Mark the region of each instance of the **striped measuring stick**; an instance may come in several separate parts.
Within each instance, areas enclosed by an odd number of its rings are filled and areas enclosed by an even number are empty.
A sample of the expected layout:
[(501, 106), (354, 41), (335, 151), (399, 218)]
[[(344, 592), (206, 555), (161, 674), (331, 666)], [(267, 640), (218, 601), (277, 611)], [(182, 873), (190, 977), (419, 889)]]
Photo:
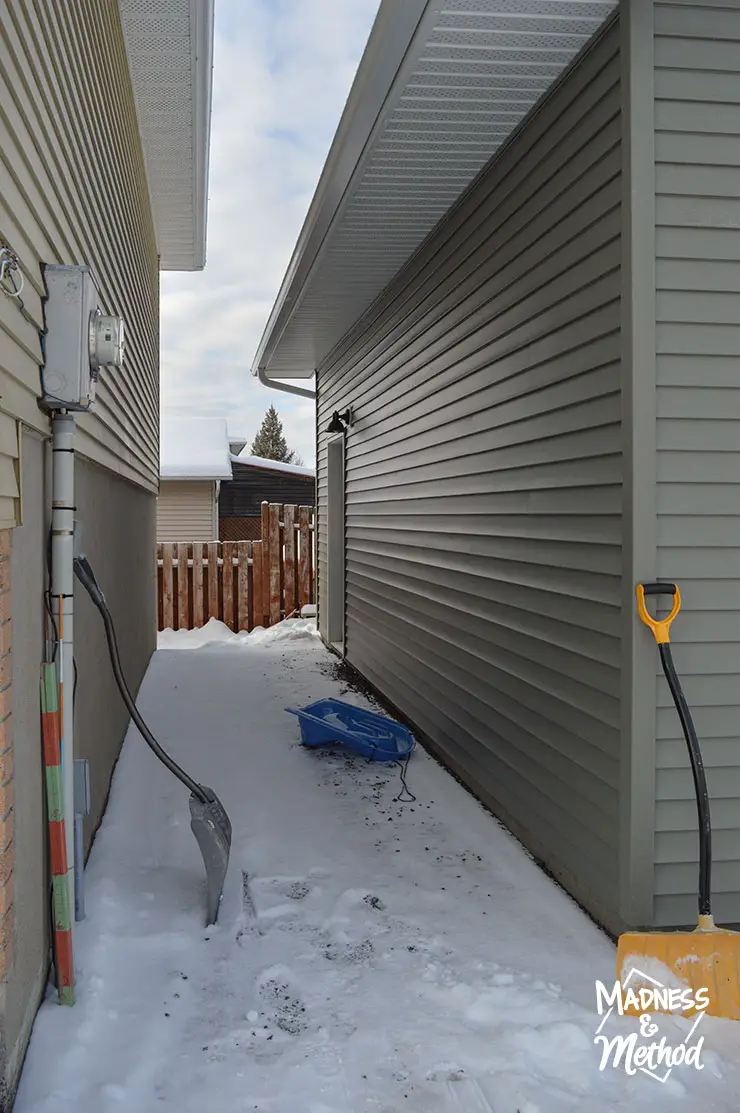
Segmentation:
[(50, 855), (51, 863), (54, 928), (54, 940), (59, 1002), (65, 1005), (75, 1005), (75, 983), (70, 898), (68, 880), (62, 777), (57, 667), (54, 662), (41, 665), (41, 695), (42, 731), (47, 794)]

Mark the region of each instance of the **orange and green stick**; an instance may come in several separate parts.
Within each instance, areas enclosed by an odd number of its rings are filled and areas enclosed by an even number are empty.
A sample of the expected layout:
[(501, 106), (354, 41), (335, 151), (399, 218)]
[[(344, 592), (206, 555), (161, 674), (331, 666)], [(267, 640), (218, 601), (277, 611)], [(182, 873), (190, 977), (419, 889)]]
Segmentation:
[(59, 1002), (65, 1005), (75, 1005), (75, 985), (70, 897), (68, 879), (63, 794), (57, 669), (55, 663), (46, 663), (42, 665), (40, 688), (41, 692), (42, 730), (45, 769), (52, 884), (55, 962), (56, 966)]

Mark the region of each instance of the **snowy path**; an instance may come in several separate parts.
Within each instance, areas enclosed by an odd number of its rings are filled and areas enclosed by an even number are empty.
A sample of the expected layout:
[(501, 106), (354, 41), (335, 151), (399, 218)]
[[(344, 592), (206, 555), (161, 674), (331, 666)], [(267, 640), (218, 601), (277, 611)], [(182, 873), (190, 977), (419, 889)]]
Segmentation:
[(679, 1067), (664, 1086), (645, 1075), (598, 1069), (594, 980), (614, 981), (613, 946), (474, 800), (418, 747), (407, 773), (415, 804), (393, 802), (400, 789), (398, 770), (300, 747), (297, 721), (282, 708), (343, 691), (310, 623), (291, 623), (288, 628), (186, 652), (158, 651), (142, 687), (139, 706), (155, 732), (193, 776), (217, 789), (233, 819), (234, 837), (227, 891), (217, 927), (204, 931), (202, 864), (189, 828), (187, 793), (156, 763), (135, 732), (130, 732), (115, 776), (109, 809), (87, 867), (88, 919), (78, 927), (79, 1002), (73, 1011), (59, 1008), (51, 994), (38, 1017), (15, 1113), (400, 1113), (584, 1113), (736, 1110), (740, 1081), (736, 1026), (708, 1020), (703, 1072)]

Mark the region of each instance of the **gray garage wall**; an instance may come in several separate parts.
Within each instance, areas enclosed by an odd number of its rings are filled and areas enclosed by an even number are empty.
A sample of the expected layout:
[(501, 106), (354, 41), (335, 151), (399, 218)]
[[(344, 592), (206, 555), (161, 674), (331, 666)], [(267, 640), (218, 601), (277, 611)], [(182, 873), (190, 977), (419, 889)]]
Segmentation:
[[(47, 970), (49, 954), (49, 885), (46, 870), (47, 825), (44, 796), (39, 694), (39, 669), (44, 649), (43, 592), (46, 582), (44, 559), (47, 527), (44, 510), (50, 496), (44, 489), (44, 447), (40, 436), (23, 434), (23, 525), (14, 530), (12, 554), (13, 630), (13, 702), (15, 782), (15, 926), (14, 957), (8, 980), (0, 989), (2, 1026), (0, 1037), (0, 1079), (12, 1093)], [(76, 458), (76, 497), (82, 544), (94, 568), (116, 622), (122, 663), (135, 694), (156, 644), (155, 573), (155, 496), (91, 462)], [(106, 644), (101, 620), (84, 592), (75, 590), (75, 654), (79, 675), (76, 701), (75, 755), (89, 758), (94, 809), (86, 825), (86, 849), (102, 815), (112, 772), (129, 722), (108, 666)]]
[[(654, 4), (657, 333), (657, 448), (658, 574), (680, 581), (685, 608), (674, 629), (674, 654), (694, 715), (706, 762), (714, 828), (713, 886), (717, 919), (726, 923), (740, 923), (740, 692), (736, 678), (740, 670), (740, 386), (740, 84), (740, 10), (714, 2)], [(685, 747), (667, 685), (658, 680), (655, 869), (655, 920), (660, 925), (695, 921), (698, 859), (696, 809)]]
[(326, 630), (327, 425), (332, 411), (351, 405), (356, 413), (346, 449), (346, 651), (348, 660), (424, 733), (431, 745), (587, 906), (614, 925), (618, 887), (621, 543), (620, 254), (621, 135), (619, 39), (612, 26), (434, 233), (369, 314), (318, 371), (320, 624)]

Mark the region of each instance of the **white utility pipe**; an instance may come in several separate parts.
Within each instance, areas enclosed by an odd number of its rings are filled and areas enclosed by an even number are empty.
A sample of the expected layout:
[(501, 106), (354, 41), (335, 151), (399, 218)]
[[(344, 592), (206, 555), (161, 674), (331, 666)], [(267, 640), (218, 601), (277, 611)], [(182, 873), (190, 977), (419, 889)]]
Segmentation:
[(51, 592), (56, 604), (55, 617), (59, 639), (59, 658), (63, 796), (68, 877), (68, 895), (70, 911), (75, 908), (75, 832), (74, 721), (73, 693), (74, 685), (74, 522), (75, 518), (74, 495), (74, 450), (75, 416), (66, 412), (55, 412), (52, 417), (52, 517)]

